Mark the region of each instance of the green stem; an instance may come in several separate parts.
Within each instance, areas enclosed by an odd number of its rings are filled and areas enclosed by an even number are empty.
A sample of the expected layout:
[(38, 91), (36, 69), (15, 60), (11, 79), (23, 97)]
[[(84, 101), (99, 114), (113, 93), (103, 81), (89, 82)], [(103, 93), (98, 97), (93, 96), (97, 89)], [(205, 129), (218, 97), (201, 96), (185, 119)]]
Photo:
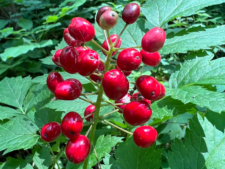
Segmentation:
[(80, 99), (87, 102), (91, 104), (95, 104), (93, 102), (83, 98), (79, 97), (79, 99)]
[(133, 133), (128, 131), (121, 128), (116, 125), (115, 125), (112, 123), (106, 120), (103, 120), (104, 122), (122, 131), (130, 135), (133, 135)]
[(129, 24), (126, 24), (119, 35), (115, 42), (113, 43), (114, 47), (115, 45), (121, 36), (122, 34)]
[(113, 111), (108, 113), (101, 116), (99, 117), (102, 118), (104, 117), (112, 114), (119, 111), (119, 109), (117, 109)]
[(110, 37), (109, 30), (107, 30), (107, 35), (110, 43), (111, 49), (113, 46), (113, 44)]
[(53, 157), (54, 161), (55, 162), (56, 162), (58, 168), (60, 168), (58, 162), (56, 160), (55, 156), (51, 147), (49, 143), (47, 144), (50, 151)]
[[(113, 51), (121, 50), (126, 49), (128, 48), (114, 48)], [(136, 46), (134, 47), (129, 47), (132, 48), (142, 48), (142, 46)]]
[(91, 42), (93, 43), (107, 54), (110, 53), (106, 50), (101, 46), (94, 40), (92, 38)]
[[(59, 154), (57, 156), (52, 165), (50, 169), (53, 169), (54, 168), (54, 164), (57, 163), (57, 162), (62, 155), (64, 154), (65, 148), (63, 148)], [(59, 167), (59, 169), (60, 169), (60, 168)]]

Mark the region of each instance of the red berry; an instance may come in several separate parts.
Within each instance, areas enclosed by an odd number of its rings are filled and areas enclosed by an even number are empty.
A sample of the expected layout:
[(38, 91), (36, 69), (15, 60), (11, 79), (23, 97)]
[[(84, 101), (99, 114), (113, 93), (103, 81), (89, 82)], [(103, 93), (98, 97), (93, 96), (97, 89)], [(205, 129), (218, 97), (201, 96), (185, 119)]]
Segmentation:
[(153, 67), (157, 66), (159, 65), (161, 60), (161, 56), (160, 56), (159, 52), (150, 53), (146, 52), (142, 49), (140, 53), (142, 57), (142, 62), (147, 65)]
[(147, 75), (143, 75), (141, 76), (137, 79), (136, 84), (137, 89), (141, 94), (145, 98), (151, 100), (157, 100), (158, 96), (159, 98), (161, 88), (158, 81), (154, 78), (150, 76)]
[[(94, 81), (98, 83), (99, 82), (102, 80), (101, 77), (100, 77), (96, 75), (92, 74), (91, 76), (90, 74), (90, 78)], [(97, 69), (98, 70), (102, 72), (103, 72), (105, 68), (104, 64), (100, 61), (99, 65)], [(96, 73), (98, 74), (97, 71)]]
[[(102, 45), (102, 47), (108, 51), (109, 50), (108, 46), (109, 43), (110, 45), (109, 38), (107, 38), (107, 41), (105, 40)], [(114, 43), (118, 37), (118, 35), (114, 34), (112, 35), (110, 35), (110, 40), (111, 38), (112, 43)], [(120, 37), (114, 47), (117, 48), (119, 48), (120, 47), (122, 42), (121, 38)], [(113, 57), (117, 52), (118, 51), (114, 51), (112, 54)], [(103, 51), (102, 51), (105, 56), (108, 55)], [(108, 40), (108, 44), (107, 43)]]
[(107, 11), (111, 11), (112, 10), (111, 7), (107, 6), (102, 6), (104, 7), (101, 7), (98, 11), (96, 18), (96, 20), (98, 24), (99, 25), (100, 25), (99, 20), (100, 20), (100, 16), (105, 12)]
[(41, 137), (44, 141), (49, 142), (56, 140), (57, 138), (61, 133), (61, 128), (59, 123), (55, 122), (51, 122), (46, 124), (42, 127), (41, 132)]
[(125, 76), (124, 75), (121, 71), (116, 69), (112, 69), (104, 74), (102, 82), (103, 87), (104, 91), (108, 98), (112, 99), (113, 100), (118, 100), (125, 96), (127, 93), (129, 89), (129, 83)]
[(79, 47), (83, 45), (84, 45), (85, 42), (83, 41), (75, 40), (69, 33), (69, 32), (67, 27), (64, 31), (64, 34), (63, 34), (65, 42), (70, 46), (75, 47)]
[(66, 81), (59, 83), (56, 87), (55, 92), (55, 96), (57, 99), (66, 100), (73, 100), (79, 97), (82, 91), (82, 88), (81, 90), (80, 85), (75, 83), (71, 81)]
[[(92, 114), (92, 115), (86, 118), (85, 118), (87, 121), (91, 121), (91, 119), (93, 119), (94, 118), (94, 113), (93, 112), (95, 111), (95, 106), (94, 105), (90, 105), (85, 109), (85, 111), (84, 111), (84, 116), (87, 116), (87, 115)], [(93, 114), (92, 113), (93, 113)]]
[(117, 69), (123, 72), (123, 73), (125, 76), (129, 76), (132, 72), (133, 71), (123, 71), (116, 65), (116, 69)]
[(130, 24), (134, 23), (138, 18), (140, 14), (140, 6), (138, 4), (134, 3), (129, 3), (131, 4), (126, 5), (123, 10), (122, 13), (122, 18), (125, 23)]
[(147, 99), (146, 99), (138, 92), (137, 92), (132, 95), (132, 99), (135, 101), (144, 101), (148, 103), (150, 107), (151, 103), (151, 101)]
[(107, 11), (103, 13), (100, 17), (99, 24), (100, 22), (100, 27), (105, 30), (107, 30), (111, 29), (117, 24), (118, 18), (118, 14), (114, 11)]
[(82, 118), (78, 113), (74, 112), (70, 112), (66, 114), (63, 119), (61, 125), (62, 133), (67, 137), (70, 139), (75, 139), (80, 133), (83, 127), (83, 120)]
[(80, 41), (84, 41), (87, 42), (94, 38), (95, 34), (95, 31), (93, 26), (90, 22), (83, 18), (77, 17), (76, 17), (71, 20), (71, 23), (68, 28), (69, 30), (70, 35), (75, 39)]
[(126, 122), (131, 125), (136, 126), (141, 125), (148, 121), (150, 118), (152, 114), (152, 111), (148, 103), (144, 101), (133, 101), (129, 103), (125, 106), (125, 107), (123, 111), (123, 116)]
[(158, 97), (157, 96), (157, 100), (158, 100), (164, 97), (165, 95), (166, 90), (164, 86), (160, 83), (159, 82), (160, 89), (160, 93)]
[(117, 64), (120, 69), (124, 71), (131, 71), (137, 69), (141, 63), (142, 59), (142, 57), (138, 50), (132, 48), (128, 48), (123, 50), (119, 53), (117, 60)]
[(78, 164), (83, 162), (89, 154), (91, 145), (89, 140), (86, 136), (82, 135), (79, 135), (76, 139), (72, 140), (69, 140), (66, 146), (66, 150), (65, 151), (67, 158), (69, 161), (75, 163), (73, 164)]
[(62, 67), (60, 60), (60, 56), (62, 51), (62, 49), (60, 49), (56, 51), (52, 58), (52, 60), (57, 66)]
[(64, 81), (63, 77), (57, 72), (52, 72), (48, 75), (47, 80), (47, 85), (50, 91), (53, 93), (55, 92), (56, 87), (59, 83)]
[(92, 74), (98, 67), (100, 63), (100, 58), (98, 54), (98, 53), (93, 50), (89, 49), (90, 50), (87, 50), (82, 53), (78, 56), (77, 65), (78, 69), (78, 73), (83, 76), (88, 76)]
[(140, 126), (142, 127), (138, 127), (134, 132), (133, 135), (133, 139), (136, 145), (143, 148), (147, 148), (151, 146), (153, 144), (154, 144), (157, 138), (157, 132), (153, 127), (149, 126)]
[(75, 84), (79, 89), (82, 93), (83, 86), (82, 88), (82, 85), (80, 81), (76, 79), (71, 78), (69, 79), (64, 80), (70, 82), (76, 83)]
[(142, 41), (142, 46), (143, 50), (145, 50), (147, 52), (151, 53), (159, 51), (163, 46), (165, 42), (166, 38), (166, 34), (164, 30), (158, 27), (156, 27), (150, 30), (143, 36)]
[(63, 49), (60, 56), (60, 60), (61, 64), (65, 71), (67, 71), (69, 73), (73, 74), (77, 72), (78, 71), (76, 63), (77, 62), (77, 58), (79, 54), (75, 49), (74, 47), (68, 46), (64, 48)]
[[(129, 94), (127, 94), (122, 98), (120, 99), (115, 101), (115, 103), (130, 103), (131, 97)], [(124, 109), (124, 107), (127, 105), (125, 104), (123, 105), (117, 105), (119, 108)], [(120, 110), (119, 111), (120, 113), (124, 113)]]
[(83, 48), (85, 47), (79, 46), (81, 47), (77, 47), (75, 48), (78, 53), (79, 54), (80, 54), (89, 49), (90, 48), (86, 47), (88, 49)]

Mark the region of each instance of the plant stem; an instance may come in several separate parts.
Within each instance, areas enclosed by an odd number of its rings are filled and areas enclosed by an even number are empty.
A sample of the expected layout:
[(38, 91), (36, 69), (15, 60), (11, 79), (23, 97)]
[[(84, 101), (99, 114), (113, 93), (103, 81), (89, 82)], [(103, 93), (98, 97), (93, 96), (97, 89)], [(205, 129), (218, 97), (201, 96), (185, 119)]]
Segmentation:
[(83, 98), (79, 97), (79, 99), (80, 99), (87, 102), (91, 104), (95, 104), (93, 102)]
[(65, 148), (63, 148), (59, 154), (57, 156), (53, 163), (53, 164), (50, 169), (53, 169), (54, 168), (54, 164), (57, 163), (57, 162), (62, 155), (64, 154)]
[(107, 30), (107, 35), (110, 43), (111, 49), (113, 46), (113, 44), (110, 37), (109, 30)]
[(101, 116), (99, 117), (102, 118), (104, 117), (112, 114), (119, 111), (119, 109), (115, 109), (114, 111), (108, 113)]
[[(113, 51), (121, 50), (126, 49), (128, 48), (114, 48)], [(132, 48), (142, 48), (142, 46), (136, 46), (134, 47), (129, 47)]]
[(54, 160), (56, 163), (58, 168), (60, 168), (58, 162), (56, 160), (55, 156), (51, 147), (49, 143), (47, 144), (50, 151), (52, 155)]
[(93, 93), (86, 93), (80, 94), (83, 96), (95, 95), (99, 93), (97, 92)]
[(109, 50), (111, 48), (107, 39), (106, 30), (103, 30), (105, 38), (108, 48)]
[(122, 34), (129, 24), (126, 23), (126, 24), (120, 33), (118, 37), (114, 43), (113, 42), (114, 47), (115, 45), (121, 36)]
[(93, 84), (97, 86), (99, 85), (88, 77), (85, 76), (86, 78), (87, 79)]
[(104, 122), (122, 131), (130, 135), (133, 135), (133, 133), (123, 129), (112, 123), (106, 120), (103, 120)]
[(94, 40), (92, 38), (91, 42), (95, 44), (97, 46), (107, 54), (110, 53), (106, 50), (101, 46)]
[(92, 127), (92, 124), (91, 124), (88, 130), (85, 135), (87, 137)]

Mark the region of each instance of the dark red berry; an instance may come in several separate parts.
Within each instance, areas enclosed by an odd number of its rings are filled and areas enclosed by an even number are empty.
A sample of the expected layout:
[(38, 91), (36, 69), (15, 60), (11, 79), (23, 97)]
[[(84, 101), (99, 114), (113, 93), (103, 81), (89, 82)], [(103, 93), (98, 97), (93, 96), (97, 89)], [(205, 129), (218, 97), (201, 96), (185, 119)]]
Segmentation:
[(65, 71), (67, 71), (69, 73), (73, 74), (77, 72), (78, 71), (76, 63), (77, 63), (77, 58), (79, 54), (75, 49), (74, 47), (68, 46), (64, 48), (63, 49), (60, 56), (60, 60), (61, 64)]
[(143, 36), (142, 41), (142, 46), (143, 50), (145, 50), (147, 52), (151, 53), (159, 51), (163, 46), (165, 42), (166, 38), (166, 34), (164, 30), (158, 27), (156, 27), (150, 30)]
[(133, 139), (136, 145), (142, 148), (147, 148), (151, 146), (153, 144), (154, 144), (157, 138), (157, 132), (153, 127), (149, 126), (140, 126), (142, 127), (138, 127), (134, 132), (133, 135)]
[(82, 163), (86, 158), (89, 154), (91, 146), (89, 139), (87, 137), (83, 135), (79, 135), (76, 139), (72, 140), (69, 140), (66, 146), (66, 148), (65, 152), (68, 160), (73, 163), (76, 164)]
[(159, 82), (160, 89), (160, 93), (156, 100), (158, 100), (164, 97), (165, 95), (166, 90), (164, 86), (160, 83)]
[(103, 13), (100, 17), (99, 24), (100, 22), (100, 27), (105, 30), (107, 30), (111, 29), (117, 24), (118, 18), (118, 14), (114, 11), (107, 11)]
[(64, 81), (63, 77), (57, 72), (52, 72), (48, 75), (47, 80), (47, 85), (50, 91), (53, 93), (55, 92), (56, 87), (59, 83)]
[[(108, 51), (109, 50), (108, 46), (109, 43), (110, 45), (109, 38), (107, 38), (107, 41), (105, 40), (102, 45), (102, 47)], [(110, 40), (111, 38), (112, 43), (114, 43), (118, 37), (118, 35), (114, 34), (112, 35), (110, 35)], [(120, 37), (114, 47), (117, 48), (119, 48), (120, 47), (122, 42), (121, 38)], [(112, 54), (113, 57), (117, 52), (118, 51), (114, 51)], [(103, 51), (102, 51), (105, 56), (108, 55)], [(108, 40), (108, 44), (107, 43)]]
[(111, 7), (107, 6), (102, 6), (104, 7), (101, 7), (98, 11), (96, 18), (96, 20), (98, 24), (99, 25), (100, 25), (99, 20), (100, 20), (100, 16), (105, 12), (107, 11), (111, 11), (112, 10)]
[(63, 34), (65, 42), (70, 46), (75, 47), (79, 47), (83, 45), (84, 45), (85, 42), (83, 41), (75, 40), (69, 33), (69, 32), (67, 27), (64, 31), (64, 34)]
[(83, 18), (77, 17), (76, 17), (71, 20), (71, 23), (68, 28), (69, 30), (70, 35), (75, 39), (81, 41), (87, 42), (94, 38), (95, 34), (95, 31), (93, 26), (90, 22)]
[(80, 54), (78, 57), (77, 63), (78, 69), (78, 73), (83, 76), (88, 76), (92, 74), (98, 67), (100, 63), (100, 58), (98, 54), (98, 53), (93, 50), (89, 49), (90, 50), (87, 50)]
[(148, 103), (150, 107), (151, 103), (151, 101), (147, 99), (146, 99), (138, 92), (137, 92), (132, 95), (132, 99), (135, 101), (144, 101)]
[(70, 112), (66, 114), (63, 119), (61, 125), (62, 133), (67, 137), (70, 139), (75, 139), (80, 133), (83, 127), (83, 120), (82, 118), (78, 113), (74, 112)]
[[(115, 101), (115, 103), (126, 103), (122, 105), (117, 105), (119, 108), (124, 109), (124, 108), (128, 102), (129, 103), (130, 103), (131, 97), (129, 94), (127, 94), (122, 98), (120, 99)], [(120, 113), (124, 113), (120, 110), (119, 111)]]
[(129, 24), (133, 24), (138, 18), (140, 14), (140, 6), (138, 4), (134, 3), (129, 3), (131, 4), (126, 5), (123, 10), (122, 13), (122, 18), (125, 23)]
[(132, 48), (128, 48), (123, 50), (119, 53), (117, 60), (117, 64), (120, 69), (124, 71), (131, 71), (137, 69), (141, 63), (142, 59), (142, 57), (138, 50)]
[(141, 76), (137, 79), (136, 84), (137, 89), (141, 94), (145, 98), (149, 100), (157, 100), (158, 96), (159, 97), (161, 90), (160, 92), (161, 88), (159, 82), (154, 78), (150, 76), (146, 75), (143, 75)]
[(62, 49), (60, 49), (56, 51), (52, 58), (52, 60), (57, 66), (62, 67), (60, 60), (60, 56), (62, 51)]
[(159, 65), (161, 61), (161, 57), (159, 53), (159, 52), (150, 53), (146, 52), (142, 49), (140, 53), (142, 56), (142, 62), (147, 65), (153, 67), (157, 66)]
[(79, 46), (81, 47), (77, 47), (75, 48), (78, 53), (79, 54), (80, 54), (89, 49), (90, 48), (86, 47), (88, 49), (83, 48), (85, 47)]
[(123, 73), (125, 76), (129, 76), (132, 72), (133, 71), (123, 71), (116, 65), (116, 69), (117, 69), (123, 72)]
[(125, 76), (124, 75), (121, 71), (116, 69), (112, 69), (104, 74), (102, 82), (103, 88), (105, 93), (107, 97), (113, 100), (118, 100), (124, 97), (127, 93), (129, 89), (129, 83)]
[(61, 127), (59, 123), (55, 122), (51, 122), (46, 124), (42, 127), (41, 132), (41, 137), (44, 141), (49, 142), (56, 140), (57, 138), (61, 133)]
[(152, 111), (148, 103), (144, 101), (133, 101), (129, 103), (125, 106), (125, 107), (123, 111), (123, 116), (126, 122), (131, 125), (136, 126), (141, 125), (148, 121), (150, 118), (152, 114)]
[[(85, 118), (87, 121), (91, 121), (94, 118), (94, 113), (93, 113), (95, 111), (95, 106), (94, 105), (90, 105), (85, 109), (85, 111), (84, 111), (84, 116), (87, 116), (87, 115), (92, 114), (92, 115), (89, 116), (89, 117)], [(93, 114), (92, 113), (93, 113)]]
[(64, 80), (70, 82), (76, 83), (75, 84), (79, 89), (82, 93), (83, 86), (82, 88), (82, 85), (80, 81), (76, 79), (71, 78), (69, 79)]
[(57, 99), (64, 100), (72, 100), (77, 99), (80, 95), (82, 91), (82, 88), (81, 90), (80, 85), (75, 83), (71, 81), (66, 81), (59, 83), (56, 87), (55, 92), (55, 96)]
[[(102, 80), (101, 77), (93, 74), (91, 75), (90, 76), (90, 77), (93, 81), (98, 83), (99, 82)], [(99, 65), (97, 69), (99, 71), (103, 72), (105, 68), (104, 64), (100, 61)], [(97, 74), (100, 74), (96, 72), (94, 72)]]

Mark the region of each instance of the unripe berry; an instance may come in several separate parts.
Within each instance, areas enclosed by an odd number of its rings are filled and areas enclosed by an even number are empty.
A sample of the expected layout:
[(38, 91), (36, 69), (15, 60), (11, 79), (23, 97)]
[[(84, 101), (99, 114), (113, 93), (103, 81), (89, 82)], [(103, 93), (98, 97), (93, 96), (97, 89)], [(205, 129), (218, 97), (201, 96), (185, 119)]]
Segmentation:
[(134, 23), (138, 18), (140, 14), (140, 8), (138, 4), (134, 3), (129, 3), (131, 4), (126, 5), (123, 10), (122, 13), (122, 18), (125, 23), (130, 24)]
[(156, 27), (150, 30), (143, 36), (142, 41), (142, 46), (143, 50), (145, 50), (147, 52), (151, 53), (159, 51), (163, 46), (165, 42), (166, 38), (166, 34), (164, 30), (158, 27)]
[(89, 139), (87, 137), (83, 135), (79, 135), (76, 139), (72, 140), (69, 140), (66, 146), (66, 148), (65, 152), (68, 160), (73, 163), (76, 164), (82, 163), (86, 158), (89, 154), (91, 146)]
[(44, 141), (49, 142), (56, 140), (57, 138), (61, 133), (61, 127), (59, 123), (55, 122), (51, 122), (46, 124), (42, 127), (41, 132), (41, 137)]
[(53, 93), (55, 92), (56, 87), (59, 83), (64, 81), (63, 77), (57, 72), (52, 72), (48, 75), (47, 80), (47, 85), (50, 91)]
[[(130, 103), (131, 97), (129, 94), (127, 94), (122, 98), (120, 99), (115, 101), (115, 103), (127, 103), (122, 105), (118, 105), (116, 106), (122, 109), (124, 109), (124, 108), (128, 102), (129, 103)], [(119, 113), (123, 113), (120, 109), (119, 112)]]
[(56, 51), (52, 58), (52, 60), (57, 66), (62, 67), (60, 60), (60, 56), (62, 51), (62, 49), (60, 49)]
[(159, 52), (150, 53), (146, 52), (142, 49), (140, 53), (142, 56), (142, 62), (147, 65), (153, 67), (154, 67), (159, 65), (161, 60), (161, 56), (160, 56)]
[[(84, 116), (87, 116), (87, 115), (92, 114), (92, 115), (89, 116), (89, 117), (85, 118), (87, 121), (91, 121), (91, 119), (93, 119), (94, 118), (94, 113), (93, 112), (95, 111), (95, 106), (94, 105), (90, 105), (85, 109), (85, 111), (84, 111)], [(92, 113), (93, 113), (93, 114)]]
[(75, 47), (79, 47), (83, 45), (84, 45), (85, 42), (83, 41), (75, 40), (69, 33), (69, 32), (67, 27), (64, 31), (64, 34), (63, 34), (65, 42), (70, 46)]
[(136, 145), (142, 148), (147, 148), (151, 146), (153, 144), (154, 144), (157, 138), (157, 132), (153, 127), (149, 126), (140, 126), (142, 127), (138, 127), (134, 132), (133, 135), (133, 139)]
[(99, 26), (100, 26), (100, 25), (99, 21), (102, 14), (107, 11), (111, 11), (112, 10), (111, 7), (107, 6), (102, 6), (104, 7), (101, 7), (98, 11), (96, 18), (96, 20)]
[(131, 71), (137, 69), (141, 63), (142, 59), (142, 57), (138, 50), (132, 48), (128, 48), (123, 50), (119, 53), (117, 60), (117, 64), (120, 69), (124, 71)]
[[(109, 50), (108, 46), (109, 43), (110, 45), (109, 38), (107, 38), (107, 41), (105, 40), (102, 45), (102, 47), (108, 51)], [(110, 35), (110, 40), (111, 38), (112, 43), (114, 43), (118, 37), (118, 35), (114, 34), (112, 35)], [(117, 48), (119, 48), (120, 47), (122, 42), (121, 38), (120, 37), (114, 47)], [(113, 57), (117, 52), (118, 51), (114, 51), (112, 54)], [(103, 51), (102, 51), (105, 56), (108, 55)], [(107, 43), (108, 40), (108, 44)]]
[(77, 17), (76, 17), (71, 20), (71, 23), (68, 28), (69, 30), (70, 35), (75, 39), (81, 41), (87, 42), (94, 38), (95, 34), (95, 31), (93, 26), (90, 22), (83, 18)]
[(103, 77), (102, 84), (104, 91), (108, 98), (112, 99), (113, 100), (118, 100), (124, 97), (127, 93), (129, 89), (129, 83), (125, 76), (124, 75), (121, 71), (116, 69), (113, 69), (105, 73)]
[(151, 101), (147, 99), (146, 99), (138, 92), (137, 92), (132, 95), (132, 99), (135, 101), (144, 101), (148, 103), (150, 107), (151, 103)]
[(82, 118), (78, 113), (74, 112), (70, 112), (66, 114), (63, 119), (61, 125), (62, 133), (67, 137), (70, 139), (74, 139), (78, 136), (79, 136), (80, 133), (83, 127), (83, 120)]
[(100, 17), (100, 22), (99, 20), (100, 26), (101, 28), (105, 30), (107, 30), (111, 29), (117, 24), (118, 18), (118, 14), (114, 11), (107, 11), (103, 13)]

